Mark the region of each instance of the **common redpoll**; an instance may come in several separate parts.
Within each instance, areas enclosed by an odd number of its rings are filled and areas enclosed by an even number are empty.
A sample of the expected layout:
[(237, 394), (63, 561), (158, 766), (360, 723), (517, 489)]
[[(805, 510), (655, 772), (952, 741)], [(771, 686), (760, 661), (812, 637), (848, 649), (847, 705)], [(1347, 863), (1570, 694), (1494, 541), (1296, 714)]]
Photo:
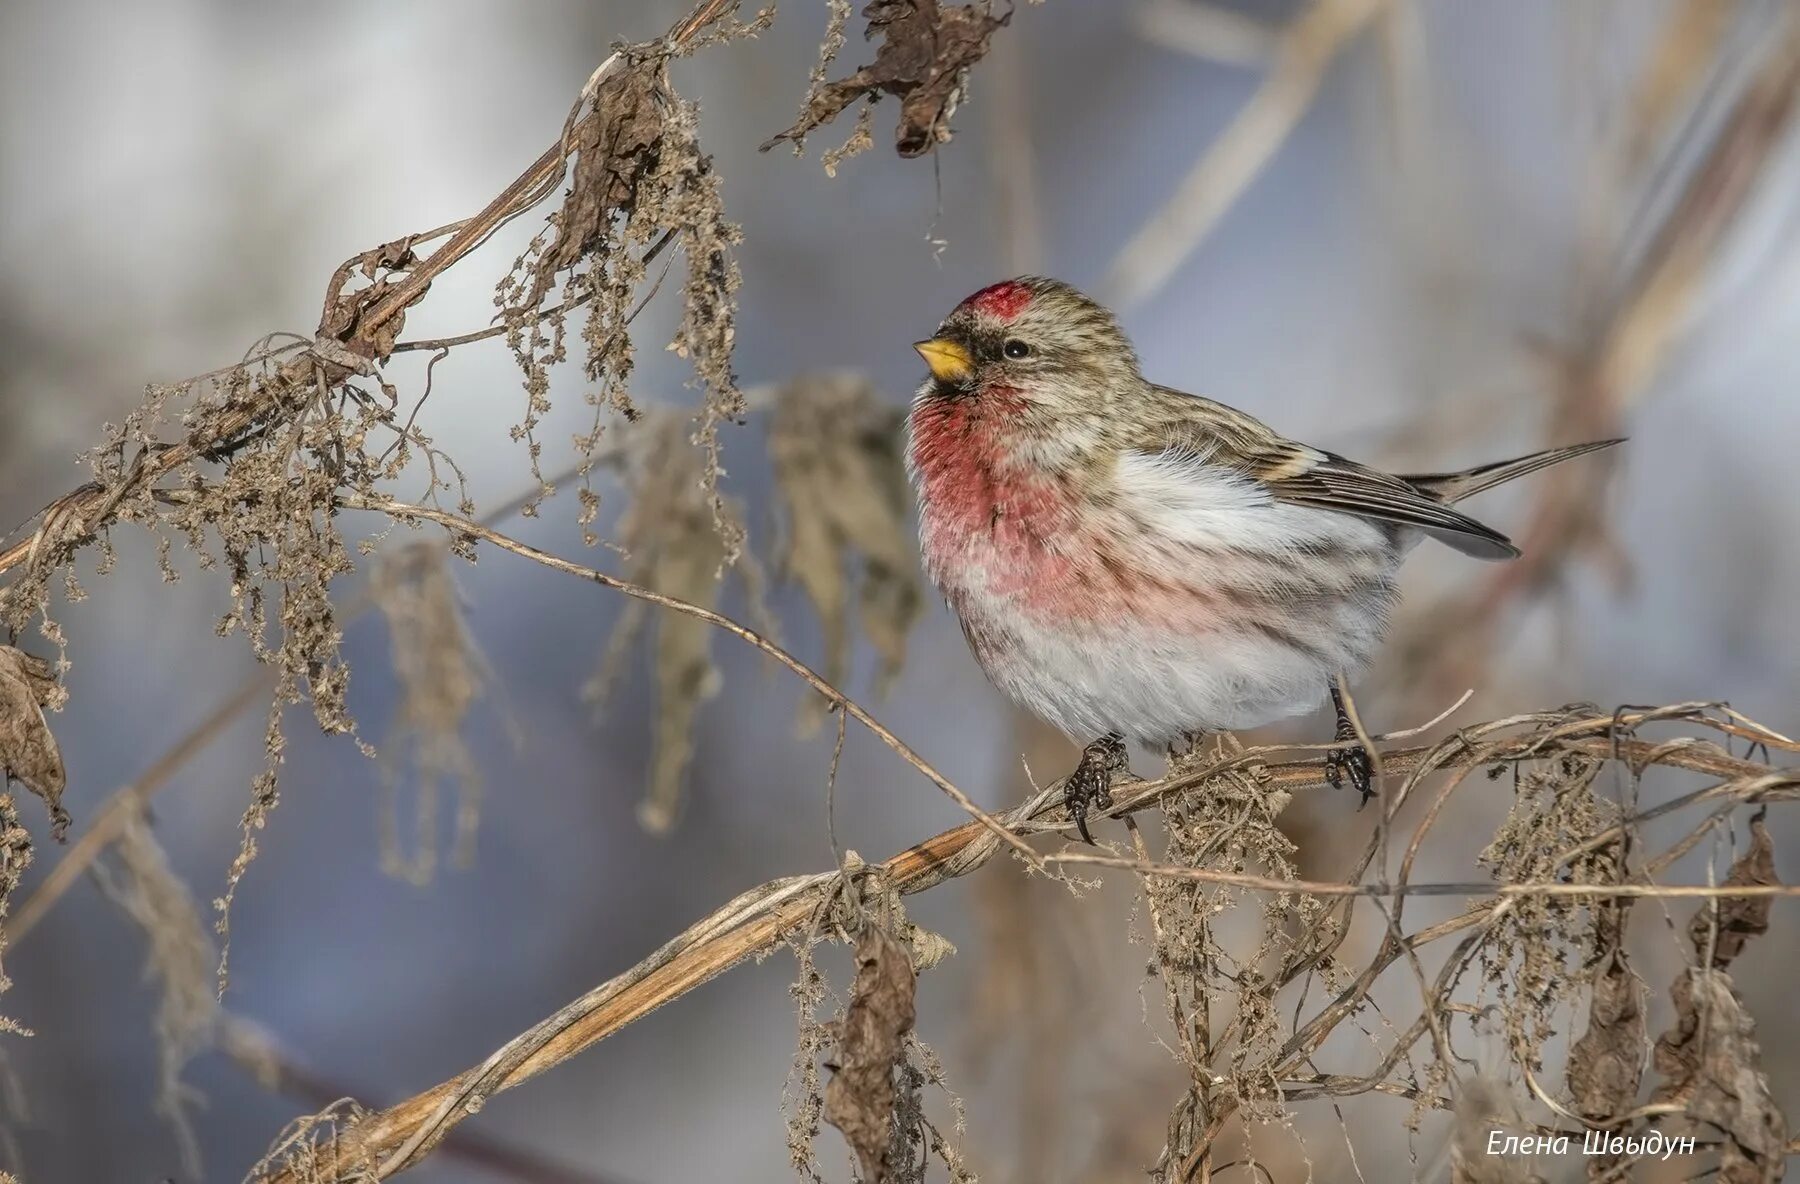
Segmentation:
[[(1285, 438), (1245, 412), (1146, 381), (1133, 348), (1110, 311), (1058, 280), (1023, 277), (987, 287), (964, 300), (917, 349), (931, 369), (910, 410), (908, 462), (918, 492), (923, 566), (957, 615), (982, 670), (1009, 697), (1078, 740), (1096, 736), (1067, 785), (1068, 807), (1085, 839), (1088, 807), (1110, 808), (1111, 773), (1124, 766), (1124, 738), (1157, 747), (1305, 713), (1328, 691), (1337, 709), (1339, 741), (1353, 737), (1335, 682), (1363, 671), (1381, 641), (1396, 599), (1396, 571), (1409, 549), (1426, 534), (1478, 559), (1505, 559), (1519, 554), (1507, 537), (1449, 505), (1511, 479), (1619, 442), (1606, 439), (1452, 473), (1398, 477)], [(1327, 773), (1369, 795), (1367, 755), (1354, 745), (1335, 752)]]

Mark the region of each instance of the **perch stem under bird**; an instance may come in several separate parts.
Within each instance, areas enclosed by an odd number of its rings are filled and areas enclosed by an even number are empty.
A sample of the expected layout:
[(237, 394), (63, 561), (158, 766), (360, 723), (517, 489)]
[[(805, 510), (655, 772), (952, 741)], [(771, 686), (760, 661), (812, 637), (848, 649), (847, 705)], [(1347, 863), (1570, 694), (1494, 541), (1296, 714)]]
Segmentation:
[[(1088, 809), (1106, 805), (1129, 739), (1154, 747), (1191, 745), (1202, 734), (1257, 726), (1313, 709), (1330, 690), (1340, 742), (1356, 737), (1336, 684), (1363, 671), (1381, 644), (1397, 597), (1397, 570), (1412, 547), (1428, 536), (1478, 559), (1508, 559), (1520, 554), (1504, 534), (1454, 508), (1454, 503), (1505, 482), (1617, 444), (1616, 438), (1579, 444), (1453, 472), (1398, 476), (1292, 440), (1242, 411), (1146, 380), (1132, 345), (1109, 310), (1058, 280), (1027, 276), (989, 286), (962, 301), (917, 349), (931, 370), (909, 414), (909, 467), (919, 494), (921, 550), (925, 568), (958, 617), (978, 663), (1003, 693), (1078, 740), (1098, 735), (1067, 782), (1067, 807), (1085, 839)], [(1367, 801), (1372, 791), (1368, 754), (1355, 744), (1336, 752), (1329, 769), (1334, 785), (1349, 779)]]

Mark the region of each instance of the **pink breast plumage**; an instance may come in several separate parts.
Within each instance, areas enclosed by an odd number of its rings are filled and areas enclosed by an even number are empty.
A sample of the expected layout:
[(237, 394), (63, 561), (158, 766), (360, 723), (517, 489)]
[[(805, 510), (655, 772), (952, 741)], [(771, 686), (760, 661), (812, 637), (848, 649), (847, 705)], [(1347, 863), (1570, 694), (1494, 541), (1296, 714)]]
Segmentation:
[(1006, 446), (1004, 419), (1011, 411), (1005, 391), (974, 398), (923, 400), (911, 415), (911, 459), (918, 486), (925, 565), (946, 593), (953, 595), (954, 572), (975, 565), (983, 583), (993, 594), (1014, 596), (1066, 580), (1072, 567), (1067, 535), (1077, 526), (1071, 492), (1053, 476), (1033, 473), (1013, 461)]

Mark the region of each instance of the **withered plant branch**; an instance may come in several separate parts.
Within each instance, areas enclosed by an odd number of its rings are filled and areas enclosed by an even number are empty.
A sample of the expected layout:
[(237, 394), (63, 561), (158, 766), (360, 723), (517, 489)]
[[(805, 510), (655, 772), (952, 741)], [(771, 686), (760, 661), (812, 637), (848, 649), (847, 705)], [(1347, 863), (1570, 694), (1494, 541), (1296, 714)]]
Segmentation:
[[(150, 484), (233, 443), (280, 408), (282, 392), (308, 386), (322, 368), (335, 379), (358, 373), (372, 374), (375, 360), (393, 349), (394, 320), (424, 297), (431, 283), (478, 248), (495, 230), (542, 200), (565, 173), (570, 145), (567, 131), (472, 218), (394, 241), (389, 247), (410, 247), (450, 232), (448, 240), (428, 256), (417, 261), (339, 335), (326, 329), (339, 309), (340, 282), (336, 276), (328, 292), (318, 336), (279, 368), (271, 396), (207, 419), (207, 432), (146, 454), (118, 488), (110, 489), (89, 482), (51, 503), (37, 516), (45, 523), (56, 521), (59, 545), (76, 546), (89, 541), (107, 522), (131, 484)], [(687, 16), (672, 26), (662, 41), (671, 53), (690, 46), (702, 31), (737, 8), (742, 0), (700, 0)], [(47, 535), (41, 525), (37, 532), (0, 552), (0, 576), (37, 555)], [(347, 263), (338, 273), (347, 280), (352, 265)], [(595, 73), (601, 74), (616, 56)]]
[[(351, 1126), (339, 1134), (338, 1158), (382, 1179), (416, 1163), (448, 1130), (496, 1092), (524, 1083), (749, 958), (764, 955), (810, 925), (841, 886), (842, 869), (771, 881), (730, 900), (629, 970), (593, 989), (492, 1054), (480, 1065)], [(1745, 801), (1800, 788), (1800, 770), (1773, 770), (1708, 743), (1658, 744), (1618, 734), (1648, 723), (1674, 720), (1717, 731), (1720, 719), (1707, 704), (1684, 704), (1643, 711), (1534, 713), (1482, 725), (1485, 732), (1527, 728), (1526, 733), (1473, 742), (1454, 736), (1438, 744), (1385, 749), (1380, 758), (1390, 774), (1415, 778), (1443, 766), (1501, 765), (1572, 752), (1589, 752), (1640, 769), (1653, 763), (1728, 778)], [(1003, 815), (972, 821), (926, 840), (863, 871), (902, 894), (915, 894), (974, 871), (1006, 846), (993, 825), (1015, 836), (1046, 828), (1066, 831), (1059, 783)], [(1546, 883), (1526, 886), (1472, 885), (1492, 902), (1396, 941), (1390, 935), (1375, 962), (1316, 1018), (1293, 1034), (1283, 1052), (1285, 1078), (1304, 1074), (1306, 1060), (1336, 1025), (1353, 1013), (1387, 964), (1422, 945), (1493, 921), (1517, 900), (1516, 888), (1559, 894), (1569, 885)], [(1294, 748), (1267, 747), (1248, 751), (1188, 773), (1132, 786), (1110, 813), (1115, 817), (1152, 807), (1168, 797), (1251, 762), (1269, 793), (1327, 789), (1323, 759), (1283, 761), (1271, 759)], [(1313, 885), (1243, 876), (1221, 881), (1285, 894), (1310, 891)], [(1660, 889), (1678, 895), (1751, 895), (1747, 885), (1704, 889)], [(279, 1169), (265, 1177), (267, 1184), (318, 1184)], [(1616, 891), (1611, 885), (1581, 885), (1584, 894), (1600, 898)], [(1651, 885), (1618, 885), (1624, 895), (1653, 895)], [(1387, 888), (1389, 895), (1431, 887), (1412, 885)], [(1449, 976), (1461, 959), (1454, 957), (1439, 977)], [(1792, 751), (1794, 742), (1777, 740), (1770, 746)], [(1120, 861), (1141, 874), (1141, 861)]]
[[(516, 327), (512, 322), (503, 320), (484, 329), (449, 337), (411, 340), (395, 343), (392, 353), (447, 350), (481, 341), (503, 337)], [(552, 322), (569, 311), (586, 305), (591, 302), (592, 293), (582, 293), (565, 303), (541, 309), (534, 315), (539, 322)], [(655, 260), (676, 238), (678, 232), (672, 229), (663, 233), (640, 257), (640, 263), (646, 266)], [(624, 321), (628, 325), (642, 312), (661, 286), (660, 279), (646, 294)]]
[(1230, 125), (1204, 152), (1164, 206), (1133, 234), (1108, 271), (1103, 288), (1112, 307), (1130, 307), (1156, 294), (1257, 177), (1309, 109), (1333, 61), (1379, 12), (1387, 0), (1314, 0), (1307, 10), (1281, 31), (1267, 78)]

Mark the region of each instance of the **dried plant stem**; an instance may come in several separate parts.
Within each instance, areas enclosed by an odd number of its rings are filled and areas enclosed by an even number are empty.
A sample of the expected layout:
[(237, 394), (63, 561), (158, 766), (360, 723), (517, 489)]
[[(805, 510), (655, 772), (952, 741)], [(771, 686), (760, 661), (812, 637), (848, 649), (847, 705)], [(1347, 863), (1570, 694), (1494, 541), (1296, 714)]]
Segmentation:
[[(492, 1094), (525, 1082), (749, 958), (766, 953), (809, 924), (838, 888), (842, 872), (837, 870), (773, 881), (734, 898), (626, 972), (603, 983), (495, 1052), (482, 1064), (354, 1125), (340, 1136), (341, 1157), (347, 1162), (379, 1165), (378, 1180), (415, 1163), (447, 1130)], [(1638, 767), (1659, 763), (1730, 778), (1718, 791), (1745, 800), (1792, 794), (1800, 787), (1800, 770), (1774, 770), (1705, 743), (1661, 744), (1618, 737), (1618, 732), (1656, 719), (1716, 723), (1698, 703), (1650, 711), (1576, 716), (1556, 725), (1549, 716), (1521, 716), (1484, 725), (1484, 730), (1541, 725), (1541, 731), (1476, 743), (1455, 738), (1440, 744), (1386, 750), (1380, 757), (1389, 774), (1415, 779), (1451, 762), (1463, 766), (1530, 760), (1550, 752), (1589, 751)], [(1718, 896), (1777, 894), (1769, 886), (1667, 887), (1646, 884), (1573, 886), (1554, 882), (1520, 885), (1394, 885), (1382, 888), (1337, 884), (1320, 885), (1221, 873), (1204, 879), (1257, 890), (1393, 896), (1446, 890), (1500, 899), (1397, 941), (1390, 934), (1380, 955), (1323, 1013), (1293, 1035), (1282, 1054), (1297, 1072), (1336, 1024), (1352, 1013), (1385, 967), (1418, 946), (1492, 920), (1521, 894), (1631, 895)], [(1036, 824), (1061, 812), (1061, 785), (1052, 785), (1016, 810), (948, 830), (893, 856), (868, 872), (902, 894), (914, 894), (969, 873), (992, 858), (1004, 846), (991, 824), (1016, 837), (1041, 828)], [(1117, 816), (1151, 807), (1169, 796), (1252, 761), (1262, 766), (1261, 783), (1270, 793), (1325, 789), (1323, 760), (1270, 762), (1270, 748), (1239, 754), (1196, 771), (1135, 786), (1111, 813)], [(1119, 858), (1117, 864), (1138, 874), (1164, 874), (1167, 869)], [(267, 1177), (268, 1184), (304, 1184), (284, 1170)], [(1321, 1087), (1336, 1093), (1335, 1078)]]
[[(350, 1093), (339, 1083), (303, 1067), (260, 1026), (242, 1018), (227, 1014), (219, 1017), (218, 1047), (267, 1089), (277, 1091), (320, 1110), (336, 1105)], [(493, 1140), (474, 1131), (458, 1130), (440, 1144), (443, 1157), (467, 1164), (520, 1184), (623, 1184), (618, 1178), (545, 1160), (527, 1149)]]
[[(1756, 187), (1778, 163), (1793, 124), (1800, 91), (1800, 12), (1784, 5), (1772, 10), (1769, 46), (1665, 216), (1637, 257), (1613, 261), (1624, 277), (1603, 299), (1592, 322), (1571, 351), (1551, 350), (1557, 385), (1546, 438), (1559, 442), (1619, 435), (1627, 411), (1646, 395), (1692, 317), (1706, 277)], [(1525, 554), (1469, 593), (1444, 604), (1394, 640), (1408, 682), (1427, 695), (1481, 680), (1511, 610), (1550, 586), (1577, 553), (1604, 554), (1603, 491), (1616, 459), (1603, 459), (1593, 465), (1553, 472), (1538, 484), (1523, 528), (1514, 535)]]

